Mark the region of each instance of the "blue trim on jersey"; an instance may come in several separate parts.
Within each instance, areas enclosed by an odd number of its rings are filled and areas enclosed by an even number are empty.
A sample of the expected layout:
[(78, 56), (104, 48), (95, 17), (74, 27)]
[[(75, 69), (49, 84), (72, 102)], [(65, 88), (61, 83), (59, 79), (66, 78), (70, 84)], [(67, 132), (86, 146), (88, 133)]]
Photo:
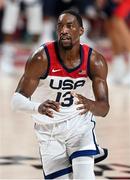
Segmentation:
[(88, 56), (87, 67), (87, 72), (90, 79), (92, 79), (90, 69), (90, 57), (92, 53), (92, 48), (89, 48)]
[(79, 157), (83, 156), (87, 156), (96, 155), (98, 151), (96, 150), (80, 150), (82, 151), (77, 151), (73, 153), (72, 154), (69, 159), (70, 159), (70, 161), (71, 163), (73, 159)]
[(95, 127), (96, 123), (96, 122), (92, 120), (93, 118), (93, 113), (91, 117), (91, 122), (94, 123), (94, 127), (92, 129), (93, 140), (96, 148), (96, 150), (82, 150), (73, 152), (69, 158), (71, 164), (73, 162), (71, 161), (75, 158), (83, 156), (87, 156), (96, 155), (100, 153), (100, 152), (97, 145), (94, 132)]
[(68, 167), (68, 168), (63, 169), (50, 174), (46, 176), (45, 175), (45, 179), (54, 179), (58, 177), (62, 176), (66, 174), (68, 174), (72, 172), (72, 167)]
[(98, 153), (96, 154), (100, 154), (100, 152), (98, 148), (98, 146), (96, 142), (94, 131), (96, 124), (95, 120), (94, 122), (93, 119), (93, 115), (92, 113), (91, 122), (95, 123), (94, 124), (94, 126), (92, 130), (92, 131), (94, 143), (96, 147), (96, 149)]
[(45, 51), (47, 56), (48, 63), (47, 72), (46, 70), (45, 74), (42, 74), (44, 75), (40, 77), (40, 79), (44, 79), (48, 76), (50, 64), (50, 58), (47, 46), (45, 45), (47, 44), (44, 44), (40, 46), (44, 46), (43, 47)]

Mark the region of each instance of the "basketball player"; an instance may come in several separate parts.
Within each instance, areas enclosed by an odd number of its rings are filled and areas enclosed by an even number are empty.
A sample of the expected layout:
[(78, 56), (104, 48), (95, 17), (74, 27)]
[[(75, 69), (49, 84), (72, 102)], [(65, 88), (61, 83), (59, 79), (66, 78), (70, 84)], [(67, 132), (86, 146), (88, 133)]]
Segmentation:
[[(33, 120), (35, 121), (35, 129), (39, 144), (45, 179), (80, 179), (93, 180), (95, 179), (94, 170), (94, 157), (104, 153), (103, 149), (99, 148), (97, 144), (94, 130), (95, 126), (95, 120), (94, 116), (106, 116), (109, 110), (108, 93), (108, 89), (106, 80), (107, 76), (107, 66), (103, 56), (90, 48), (85, 44), (80, 44), (80, 36), (85, 32), (82, 24), (82, 20), (79, 14), (72, 10), (68, 10), (61, 13), (58, 19), (57, 28), (57, 41), (48, 43), (41, 46), (28, 60), (25, 69), (25, 71), (12, 98), (12, 105), (13, 109), (32, 113)], [(95, 100), (91, 95), (91, 90), (94, 92)], [(92, 83), (92, 90), (91, 88), (91, 82)]]

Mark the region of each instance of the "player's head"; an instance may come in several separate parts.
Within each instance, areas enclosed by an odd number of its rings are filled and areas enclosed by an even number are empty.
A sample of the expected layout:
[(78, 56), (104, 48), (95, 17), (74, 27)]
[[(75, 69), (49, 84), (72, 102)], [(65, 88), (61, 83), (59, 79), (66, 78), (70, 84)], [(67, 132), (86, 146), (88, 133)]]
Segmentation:
[(67, 50), (68, 49), (72, 49), (72, 47), (76, 44), (80, 42), (80, 37), (83, 33), (84, 31), (82, 19), (80, 15), (76, 12), (72, 10), (65, 10), (67, 11), (63, 11), (59, 16), (57, 24), (57, 30), (58, 40), (61, 47)]

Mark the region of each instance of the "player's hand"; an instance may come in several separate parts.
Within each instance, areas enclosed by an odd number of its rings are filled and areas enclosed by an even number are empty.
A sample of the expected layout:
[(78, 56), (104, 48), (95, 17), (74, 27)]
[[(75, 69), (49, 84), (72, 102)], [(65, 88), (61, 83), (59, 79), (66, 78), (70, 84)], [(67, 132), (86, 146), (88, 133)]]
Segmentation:
[(92, 105), (92, 101), (81, 95), (76, 93), (72, 93), (72, 95), (78, 99), (75, 103), (77, 106), (78, 104), (77, 110), (80, 110), (80, 115), (82, 115), (86, 113), (90, 110), (90, 106)]
[(60, 105), (61, 104), (52, 100), (47, 100), (41, 104), (38, 108), (38, 112), (41, 114), (47, 115), (48, 116), (52, 118), (53, 118), (53, 111), (52, 110), (59, 112)]

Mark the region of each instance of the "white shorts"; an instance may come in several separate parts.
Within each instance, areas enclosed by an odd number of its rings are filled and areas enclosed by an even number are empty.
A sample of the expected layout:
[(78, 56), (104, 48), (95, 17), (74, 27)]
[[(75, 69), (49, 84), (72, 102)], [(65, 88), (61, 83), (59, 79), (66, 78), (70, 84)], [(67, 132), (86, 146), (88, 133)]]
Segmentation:
[[(13, 34), (15, 32), (18, 22), (18, 21), (20, 14), (20, 0), (18, 1), (13, 2), (11, 1), (7, 1), (5, 7), (5, 9), (3, 19), (2, 29), (3, 33), (8, 34)], [(41, 34), (43, 26), (43, 22), (42, 17), (43, 19), (42, 9), (42, 5), (39, 3), (37, 3), (31, 6), (27, 6), (26, 8), (27, 26), (27, 31), (31, 34)]]
[(79, 119), (79, 116), (74, 119), (73, 119), (55, 124), (49, 124), (41, 125), (37, 123), (35, 125), (36, 134), (37, 136), (40, 148), (40, 152), (43, 165), (43, 169), (45, 177), (45, 179), (52, 179), (57, 178), (66, 174), (68, 174), (72, 172), (72, 163), (73, 159), (78, 157), (85, 156), (93, 156), (100, 153), (99, 152), (97, 145), (94, 131), (95, 125), (95, 121), (93, 116), (89, 116), (89, 119), (85, 119), (83, 118)]

